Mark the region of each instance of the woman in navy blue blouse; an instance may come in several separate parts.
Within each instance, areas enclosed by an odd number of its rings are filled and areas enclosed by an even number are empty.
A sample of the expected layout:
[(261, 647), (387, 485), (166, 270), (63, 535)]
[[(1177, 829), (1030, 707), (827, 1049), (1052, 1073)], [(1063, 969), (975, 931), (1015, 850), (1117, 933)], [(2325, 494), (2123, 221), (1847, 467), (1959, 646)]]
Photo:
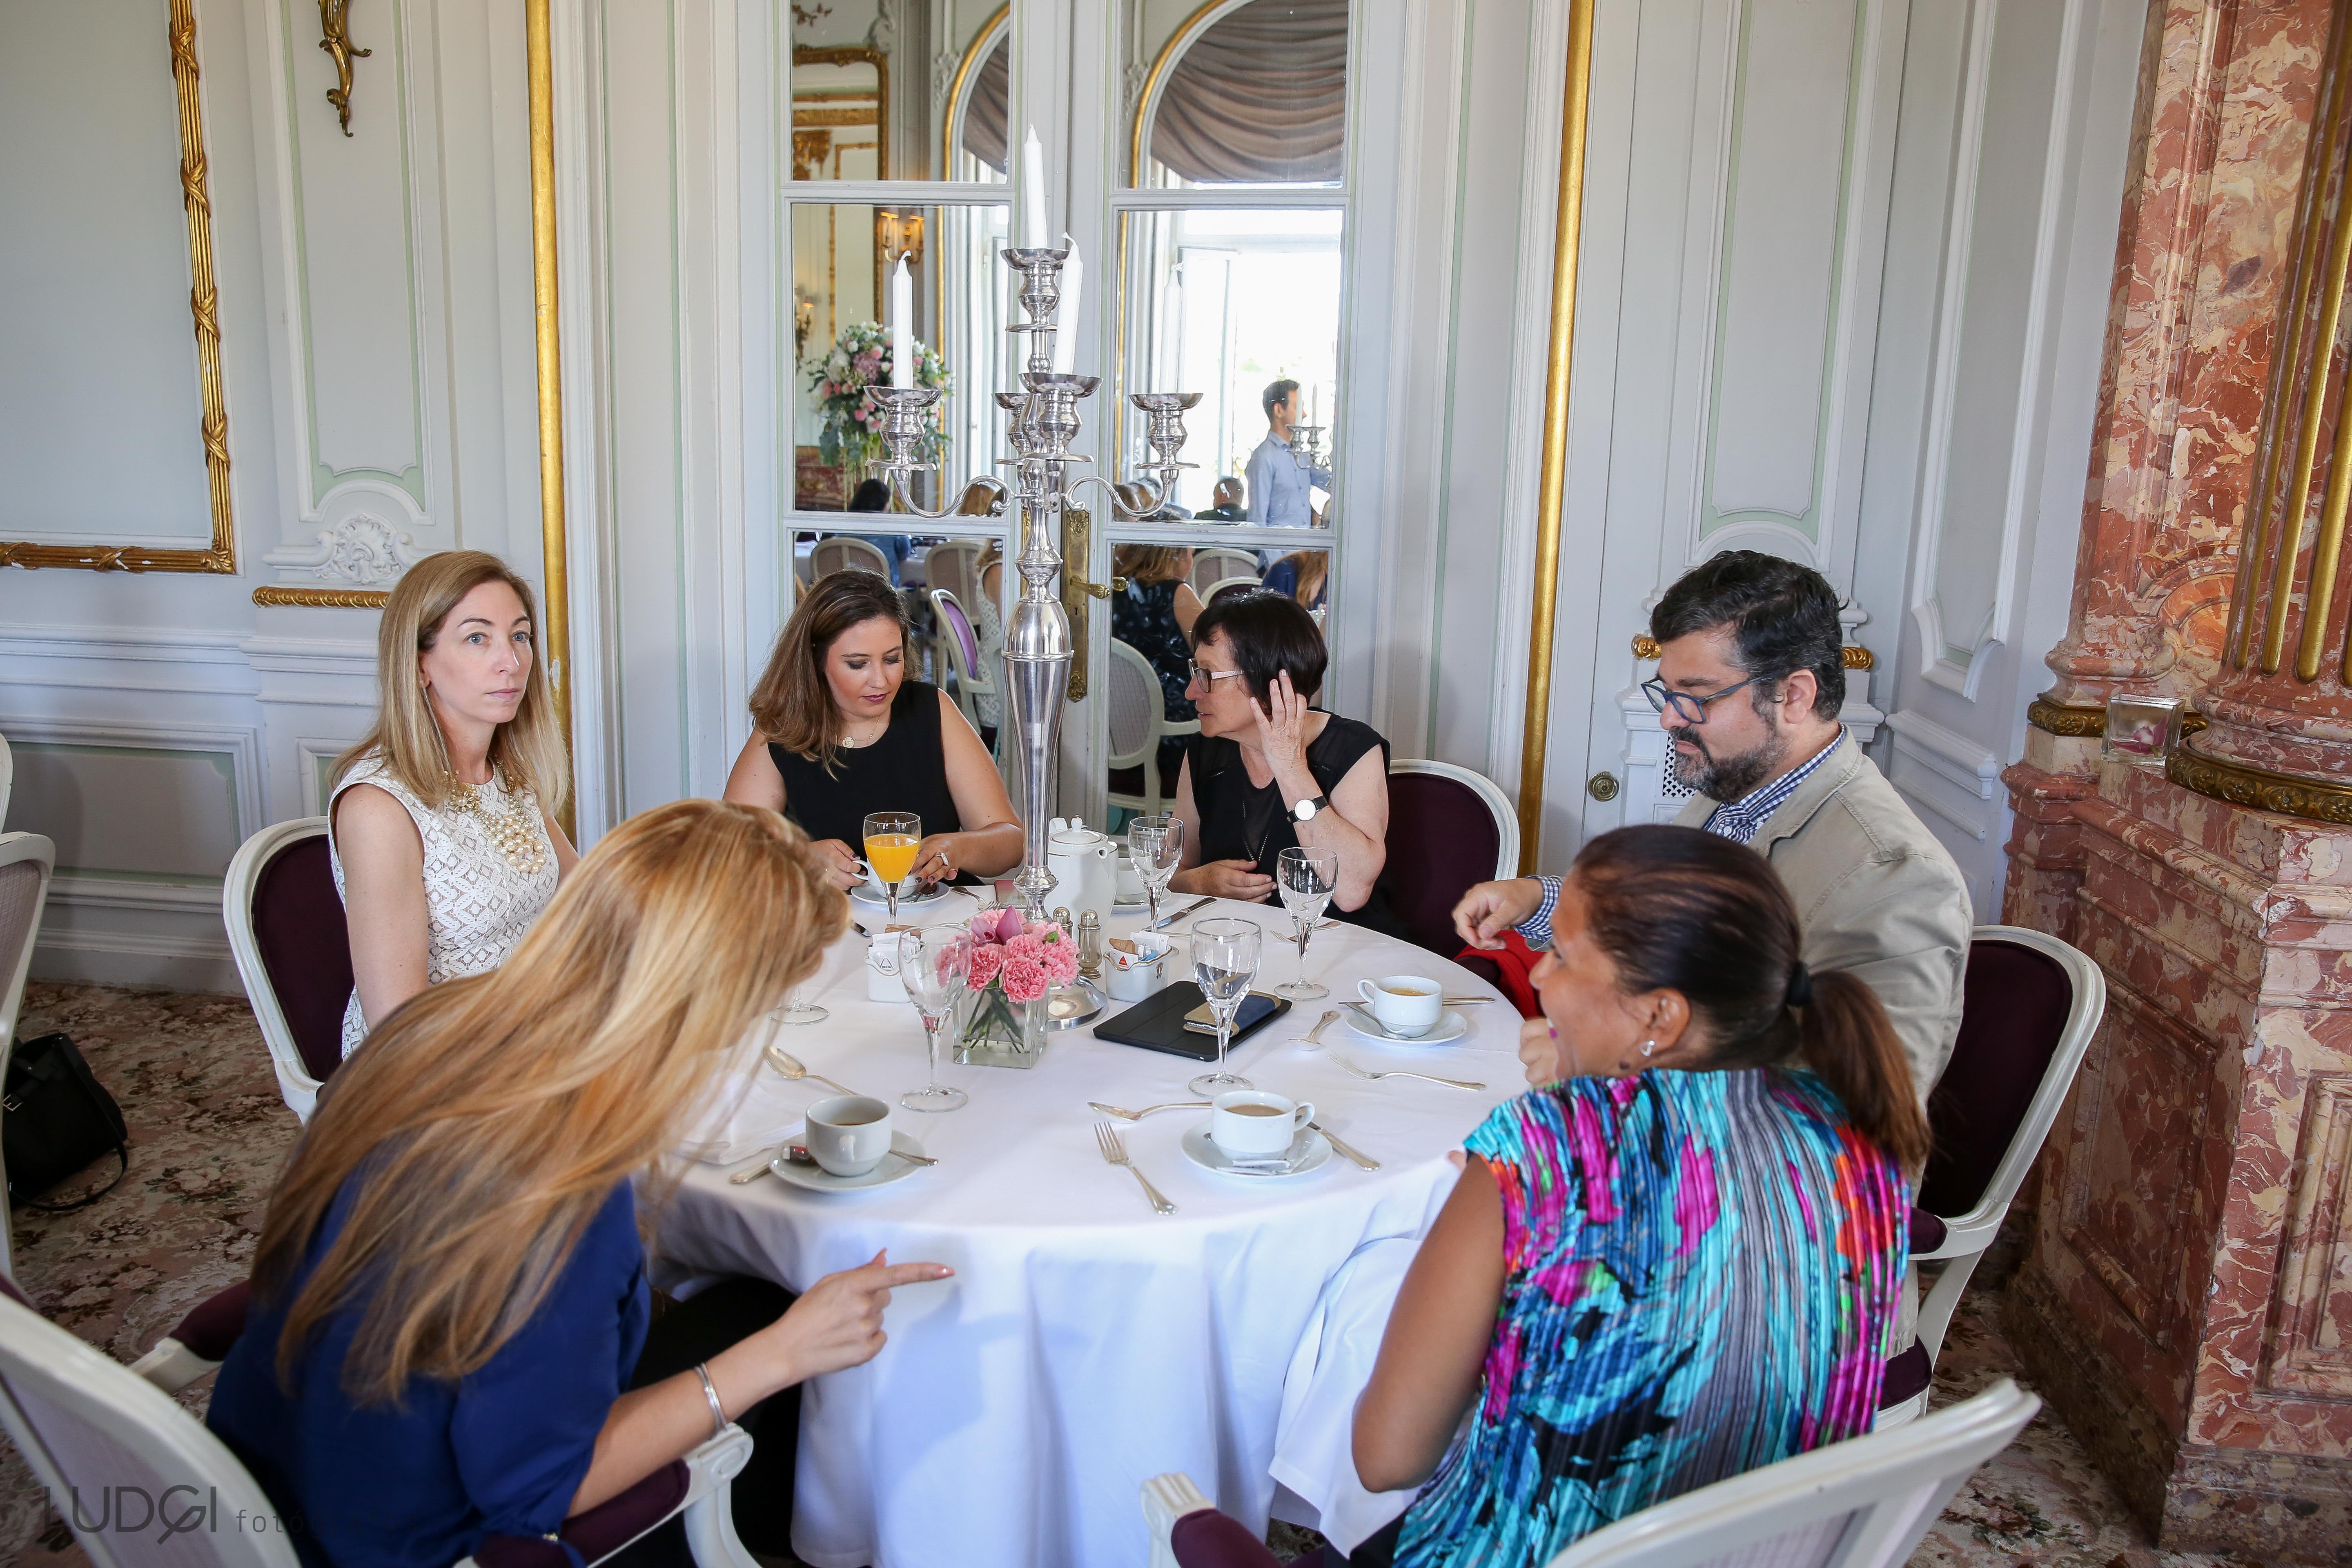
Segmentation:
[(756, 1457), (735, 1484), (738, 1530), (752, 1551), (785, 1552), (796, 1412), (773, 1397), (810, 1376), (868, 1361), (883, 1345), (882, 1314), (893, 1286), (947, 1277), (944, 1266), (876, 1262), (821, 1280), (798, 1300), (752, 1280), (710, 1289), (648, 1326), (648, 1298), (634, 1179), (673, 1148), (748, 1029), (811, 973), (846, 920), (846, 900), (814, 865), (800, 832), (771, 811), (688, 800), (635, 817), (600, 842), (500, 970), (424, 991), (383, 1023), (333, 1079), (275, 1193), (257, 1255), (255, 1314), (222, 1368), (208, 1417), (276, 1503), (305, 1563), (444, 1568), (493, 1535), (543, 1536), (695, 1448), (727, 1420), (753, 1431)]

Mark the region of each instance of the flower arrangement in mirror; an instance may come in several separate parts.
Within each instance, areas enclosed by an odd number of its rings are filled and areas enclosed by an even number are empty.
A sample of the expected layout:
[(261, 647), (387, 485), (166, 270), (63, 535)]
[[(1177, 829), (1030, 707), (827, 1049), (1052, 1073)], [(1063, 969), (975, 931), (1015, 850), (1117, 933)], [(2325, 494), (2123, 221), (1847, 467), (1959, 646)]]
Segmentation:
[[(888, 331), (883, 324), (872, 321), (848, 323), (823, 358), (803, 363), (822, 420), (817, 448), (823, 464), (848, 468), (854, 486), (886, 452), (882, 433), (885, 416), (880, 405), (868, 395), (868, 387), (891, 385), (893, 357)], [(914, 344), (916, 362), (915, 385), (945, 393), (952, 391), (952, 376), (940, 354), (919, 340)], [(944, 398), (929, 409), (921, 455), (924, 461), (936, 460), (943, 436)]]

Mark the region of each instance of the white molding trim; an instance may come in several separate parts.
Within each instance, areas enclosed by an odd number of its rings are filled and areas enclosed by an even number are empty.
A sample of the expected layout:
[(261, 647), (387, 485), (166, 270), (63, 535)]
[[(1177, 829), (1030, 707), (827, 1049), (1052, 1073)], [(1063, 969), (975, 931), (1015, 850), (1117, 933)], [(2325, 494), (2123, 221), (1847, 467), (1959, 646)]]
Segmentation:
[[(0, 624), (0, 660), (39, 658), (114, 659), (183, 664), (239, 665), (245, 662), (237, 650), (242, 633), (79, 625), (17, 625)], [(13, 672), (0, 678), (17, 682), (24, 677)]]
[(2063, 252), (2059, 234), (2073, 194), (2067, 170), (2075, 150), (2070, 135), (2082, 74), (2078, 68), (2092, 0), (2065, 0), (2035, 224), (2033, 272), (2027, 293), (1993, 597), (1982, 625), (1974, 631), (1965, 664), (1953, 658), (1937, 585), (1944, 535), (1962, 334), (2000, 0), (1970, 0), (1969, 39), (1943, 281), (1944, 294), (1936, 335), (1936, 366), (1922, 469), (1910, 613), (1922, 638), (1920, 678), (1972, 702), (1978, 700), (1991, 648), (2010, 641), (2023, 536), (2039, 468), (2033, 451), (2042, 419), (2042, 399), (2053, 315), (2053, 266)]
[(2001, 796), (2001, 763), (1997, 754), (1966, 736), (1931, 720), (1916, 709), (1904, 709), (1886, 716), (1885, 726), (1893, 733), (1895, 752), (1915, 759), (1957, 785), (1989, 802)]
[(377, 672), (377, 649), (373, 639), (255, 636), (238, 639), (235, 645), (241, 657), (255, 671), (321, 675), (358, 679), (368, 681), (371, 690), (367, 704), (374, 705), (373, 690)]
[(125, 879), (65, 875), (53, 879), (50, 894), (51, 901), (78, 907), (128, 910), (181, 915), (191, 914), (218, 916), (223, 905), (220, 885), (192, 882), (143, 882)]
[[(236, 834), (241, 842), (265, 822), (261, 792), (262, 750), (259, 728), (243, 725), (183, 725), (125, 718), (95, 722), (0, 712), (0, 733), (8, 736), (12, 744), (108, 745), (148, 750), (204, 751), (230, 753), (232, 763), (232, 794), (237, 815)], [(69, 885), (82, 879), (64, 877), (58, 882)]]

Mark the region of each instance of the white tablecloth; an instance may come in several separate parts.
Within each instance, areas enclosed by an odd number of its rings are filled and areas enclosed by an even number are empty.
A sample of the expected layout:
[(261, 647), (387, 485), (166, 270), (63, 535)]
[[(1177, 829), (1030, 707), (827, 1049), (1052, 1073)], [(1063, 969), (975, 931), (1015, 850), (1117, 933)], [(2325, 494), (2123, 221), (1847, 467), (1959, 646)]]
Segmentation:
[[(815, 1380), (803, 1393), (793, 1548), (815, 1568), (1141, 1566), (1149, 1557), (1137, 1489), (1150, 1475), (1181, 1469), (1253, 1530), (1265, 1524), (1285, 1379), (1327, 1283), (1368, 1242), (1423, 1235), (1454, 1180), (1444, 1153), (1523, 1084), (1516, 1052), (1518, 1016), (1503, 999), (1464, 1010), (1473, 1033), (1447, 1046), (1402, 1047), (1365, 1040), (1335, 1021), (1317, 1053), (1294, 1042), (1360, 979), (1409, 972), (1437, 979), (1450, 994), (1496, 994), (1465, 969), (1408, 944), (1340, 924), (1316, 932), (1307, 968), (1335, 996), (1300, 1005), (1234, 1051), (1234, 1067), (1261, 1088), (1314, 1101), (1321, 1121), (1383, 1166), (1368, 1173), (1335, 1154), (1320, 1171), (1276, 1184), (1217, 1175), (1192, 1165), (1178, 1139), (1207, 1113), (1171, 1110), (1121, 1127), (1130, 1155), (1180, 1212), (1155, 1215), (1131, 1175), (1101, 1160), (1088, 1100), (1134, 1108), (1186, 1099), (1196, 1063), (1063, 1031), (1034, 1070), (942, 1067), (971, 1102), (946, 1115), (895, 1114), (941, 1163), (883, 1188), (819, 1195), (772, 1180), (730, 1186), (733, 1166), (698, 1165), (658, 1223), (656, 1277), (668, 1286), (719, 1273), (762, 1276), (796, 1289), (875, 1256), (951, 1264), (955, 1279), (898, 1291), (887, 1315), (888, 1346), (867, 1366)], [(832, 951), (807, 994), (833, 1012), (827, 1022), (776, 1033), (809, 1068), (891, 1101), (924, 1079), (921, 1029), (910, 1008), (866, 1000), (863, 942), (853, 934)], [(728, 1131), (747, 1145), (774, 1136), (829, 1089), (754, 1074)], [(1284, 910), (1234, 904), (1202, 913), (1244, 913), (1268, 927), (1260, 988), (1292, 979), (1296, 959)], [(1485, 1082), (1475, 1094), (1410, 1079), (1361, 1082), (1328, 1059), (1335, 1052), (1366, 1068), (1407, 1067)], [(1111, 935), (1139, 926), (1140, 914), (1116, 918)]]

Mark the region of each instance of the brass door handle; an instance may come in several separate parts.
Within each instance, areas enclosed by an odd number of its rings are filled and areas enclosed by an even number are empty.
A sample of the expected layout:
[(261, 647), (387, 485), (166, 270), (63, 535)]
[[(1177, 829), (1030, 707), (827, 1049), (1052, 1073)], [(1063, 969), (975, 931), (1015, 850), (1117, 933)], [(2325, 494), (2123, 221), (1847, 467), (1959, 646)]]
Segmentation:
[(1082, 578), (1074, 579), (1074, 585), (1081, 592), (1099, 599), (1108, 599), (1115, 593), (1124, 593), (1129, 585), (1129, 580), (1123, 576), (1113, 575), (1108, 584), (1097, 584), (1087, 581)]

